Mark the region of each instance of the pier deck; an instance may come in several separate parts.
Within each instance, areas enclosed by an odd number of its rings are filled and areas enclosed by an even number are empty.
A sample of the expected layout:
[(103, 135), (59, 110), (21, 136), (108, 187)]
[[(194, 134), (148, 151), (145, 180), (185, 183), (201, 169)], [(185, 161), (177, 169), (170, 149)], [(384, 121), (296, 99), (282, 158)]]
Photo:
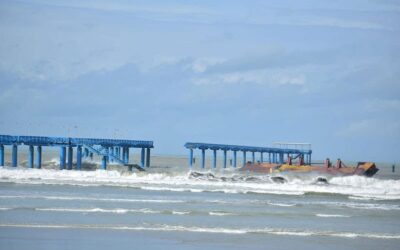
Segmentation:
[[(102, 157), (102, 168), (106, 170), (107, 162), (113, 162), (127, 166), (130, 168), (135, 167), (142, 170), (150, 166), (150, 152), (151, 148), (154, 148), (153, 141), (134, 140), (114, 139), (83, 138), (61, 137), (26, 136), (0, 135), (0, 166), (4, 166), (4, 146), (12, 146), (12, 156), (11, 163), (14, 168), (18, 165), (18, 146), (24, 145), (29, 147), (29, 153), (28, 164), (30, 168), (36, 167), (41, 169), (42, 147), (60, 147), (60, 169), (72, 169), (73, 153), (75, 147), (76, 149), (76, 169), (81, 170), (82, 158), (87, 157), (93, 158), (93, 155), (98, 155)], [(129, 163), (129, 152), (130, 148), (141, 148), (141, 157), (140, 166)], [(34, 156), (35, 146), (36, 148), (36, 160), (34, 165)]]
[(311, 163), (311, 159), (312, 149), (281, 148), (275, 147), (267, 147), (245, 146), (237, 145), (217, 144), (205, 143), (191, 142), (185, 143), (185, 147), (189, 149), (189, 167), (192, 168), (193, 166), (193, 149), (201, 149), (201, 167), (205, 169), (205, 150), (213, 150), (212, 164), (213, 168), (216, 168), (217, 156), (217, 151), (222, 149), (223, 153), (223, 167), (226, 168), (227, 166), (227, 151), (232, 151), (233, 168), (237, 166), (237, 152), (239, 151), (243, 152), (242, 163), (244, 166), (247, 162), (246, 157), (246, 153), (251, 151), (252, 155), (252, 160), (253, 164), (256, 160), (255, 157), (255, 153), (260, 153), (260, 162), (264, 162), (264, 154), (268, 152), (268, 163), (284, 163), (284, 156), (287, 155), (295, 158), (299, 156), (305, 157), (306, 163)]

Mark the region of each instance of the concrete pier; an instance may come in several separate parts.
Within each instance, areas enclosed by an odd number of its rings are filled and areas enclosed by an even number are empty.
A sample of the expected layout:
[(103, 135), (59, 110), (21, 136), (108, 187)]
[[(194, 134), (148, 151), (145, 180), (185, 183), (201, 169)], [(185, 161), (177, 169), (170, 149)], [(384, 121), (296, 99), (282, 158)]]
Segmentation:
[[(154, 148), (153, 141), (132, 140), (118, 139), (75, 138), (66, 137), (23, 136), (0, 135), (0, 165), (4, 165), (5, 157), (5, 147), (6, 145), (11, 147), (11, 164), (14, 168), (18, 166), (18, 145), (29, 145), (28, 158), (28, 166), (40, 168), (42, 167), (42, 147), (60, 147), (60, 169), (67, 169), (71, 170), (73, 166), (73, 152), (75, 147), (77, 151), (76, 159), (77, 169), (81, 169), (84, 158), (89, 157), (92, 161), (95, 154), (101, 157), (103, 168), (106, 168), (106, 164), (103, 164), (104, 160), (111, 161), (118, 164), (125, 165), (129, 165), (129, 148), (140, 148), (144, 152), (146, 156), (142, 161), (142, 168), (136, 165), (133, 167), (143, 170), (144, 165), (149, 167), (151, 158), (150, 152), (151, 148)], [(132, 164), (128, 166), (132, 169)], [(35, 147), (36, 149), (36, 156), (35, 153)]]
[(42, 146), (37, 146), (36, 149), (36, 168), (40, 169), (42, 166)]
[(222, 149), (223, 153), (223, 162), (222, 166), (225, 168), (227, 164), (227, 151), (232, 151), (233, 153), (232, 163), (233, 167), (237, 167), (237, 151), (243, 152), (242, 163), (244, 165), (247, 163), (246, 158), (246, 153), (251, 151), (252, 155), (252, 162), (255, 163), (256, 159), (255, 154), (260, 152), (260, 162), (264, 162), (264, 158), (263, 154), (268, 152), (268, 163), (284, 163), (284, 156), (288, 154), (297, 156), (302, 155), (308, 157), (308, 161), (311, 162), (311, 156), (312, 152), (311, 149), (284, 148), (266, 147), (245, 146), (237, 145), (217, 144), (203, 143), (191, 142), (185, 144), (186, 148), (190, 150), (189, 155), (189, 159), (188, 164), (191, 169), (193, 166), (193, 151), (197, 149), (201, 150), (201, 168), (205, 168), (205, 150), (213, 150), (212, 161), (211, 167), (213, 168), (217, 167), (217, 151)]
[(150, 148), (146, 148), (146, 167), (150, 167)]
[(213, 150), (213, 168), (216, 168), (217, 160), (217, 150)]
[(18, 147), (15, 143), (13, 146), (12, 144), (12, 167), (17, 167), (18, 163)]
[(73, 160), (73, 147), (71, 146), (68, 147), (67, 163), (67, 168), (68, 170), (72, 170)]
[(28, 161), (28, 166), (29, 168), (33, 168), (34, 166), (34, 146), (30, 145), (29, 144)]
[(77, 146), (77, 164), (76, 168), (77, 170), (81, 170), (82, 160), (82, 146)]
[(4, 145), (0, 145), (0, 166), (4, 166)]
[(66, 147), (62, 146), (64, 147), (60, 147), (60, 170), (61, 170), (65, 169), (66, 163)]
[(143, 169), (145, 165), (145, 149), (143, 148), (142, 147), (141, 152), (140, 165)]

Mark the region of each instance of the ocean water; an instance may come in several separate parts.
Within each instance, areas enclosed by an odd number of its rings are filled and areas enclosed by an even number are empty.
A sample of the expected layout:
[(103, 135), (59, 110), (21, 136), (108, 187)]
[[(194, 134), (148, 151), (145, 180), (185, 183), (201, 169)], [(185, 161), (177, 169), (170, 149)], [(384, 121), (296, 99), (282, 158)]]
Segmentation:
[(122, 170), (104, 170), (81, 171), (51, 169), (58, 163), (50, 159), (44, 163), (45, 169), (28, 169), (23, 166), (15, 168), (7, 167), (0, 168), (0, 249), (210, 249), (397, 249), (400, 244), (400, 181), (397, 175), (391, 174), (389, 169), (384, 169), (374, 178), (356, 176), (342, 177), (327, 177), (328, 183), (317, 182), (319, 175), (281, 175), (287, 183), (275, 183), (270, 176), (238, 171), (232, 168), (224, 170), (189, 171), (180, 159), (164, 159), (168, 164), (151, 168), (148, 172), (132, 173)]

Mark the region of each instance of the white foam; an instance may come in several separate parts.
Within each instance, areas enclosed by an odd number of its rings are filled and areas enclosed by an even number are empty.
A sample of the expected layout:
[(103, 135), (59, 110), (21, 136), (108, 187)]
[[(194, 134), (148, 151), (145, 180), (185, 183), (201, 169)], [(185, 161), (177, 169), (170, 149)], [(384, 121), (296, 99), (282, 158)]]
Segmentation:
[(283, 207), (292, 207), (297, 205), (295, 204), (281, 203), (267, 202), (268, 205)]
[(86, 229), (90, 230), (97, 229), (135, 231), (177, 231), (184, 232), (207, 233), (234, 234), (246, 234), (250, 233), (279, 235), (284, 236), (315, 237), (330, 237), (353, 238), (364, 238), (387, 239), (400, 239), (400, 234), (383, 234), (375, 233), (353, 232), (318, 231), (295, 229), (267, 228), (233, 228), (211, 227), (179, 226), (181, 225), (148, 225), (144, 226), (108, 225), (96, 225), (74, 224), (0, 224), (0, 227), (34, 228), (43, 228), (66, 229)]
[(347, 218), (352, 217), (348, 215), (332, 214), (316, 214), (317, 217), (324, 217), (331, 218), (329, 217), (336, 218)]
[(75, 200), (94, 201), (115, 202), (139, 203), (181, 203), (185, 202), (184, 200), (154, 199), (134, 199), (112, 198), (106, 198), (88, 197), (84, 197), (62, 196), (50, 196), (28, 195), (0, 195), (0, 199), (34, 199), (58, 200)]
[(68, 212), (89, 213), (114, 213), (118, 214), (133, 213), (148, 213), (152, 214), (157, 213), (162, 213), (162, 211), (158, 211), (146, 208), (140, 209), (127, 209), (117, 208), (113, 209), (95, 208), (35, 208), (36, 211), (40, 211), (59, 212)]
[(220, 192), (232, 194), (241, 193), (271, 194), (286, 195), (303, 195), (307, 193), (338, 194), (374, 199), (389, 200), (400, 199), (400, 180), (384, 180), (359, 176), (335, 177), (329, 180), (330, 185), (315, 185), (311, 179), (292, 178), (286, 183), (277, 184), (265, 179), (260, 178), (256, 181), (245, 181), (238, 179), (234, 181), (221, 181), (218, 176), (209, 180), (205, 178), (197, 179), (192, 178), (186, 173), (176, 175), (156, 173), (141, 173), (123, 174), (117, 171), (106, 171), (102, 170), (92, 171), (76, 171), (40, 169), (18, 169), (0, 168), (0, 181), (7, 182), (38, 184), (62, 184), (90, 186), (91, 185), (106, 185), (139, 188), (146, 190), (180, 192)]
[(238, 214), (226, 212), (220, 211), (212, 211), (208, 213), (209, 215), (214, 216), (231, 216), (236, 215)]
[(192, 213), (188, 211), (172, 211), (172, 214), (177, 215), (186, 215)]

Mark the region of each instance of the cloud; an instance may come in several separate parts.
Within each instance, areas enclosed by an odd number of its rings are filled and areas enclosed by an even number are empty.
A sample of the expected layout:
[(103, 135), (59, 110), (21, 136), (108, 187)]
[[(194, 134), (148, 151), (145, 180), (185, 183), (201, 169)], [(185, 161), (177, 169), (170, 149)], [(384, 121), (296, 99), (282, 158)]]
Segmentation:
[(394, 120), (389, 118), (381, 119), (376, 119), (372, 118), (370, 119), (365, 119), (351, 122), (348, 126), (336, 133), (337, 135), (345, 137), (350, 137), (379, 138), (383, 137), (392, 139), (400, 137), (400, 120)]
[(207, 76), (195, 78), (192, 80), (195, 85), (217, 85), (222, 84), (227, 85), (244, 84), (248, 85), (251, 84), (267, 86), (272, 87), (277, 87), (285, 85), (302, 86), (306, 83), (306, 79), (304, 75), (281, 71), (275, 70), (251, 70), (249, 71), (241, 71), (226, 73), (219, 74), (215, 74)]
[(365, 110), (369, 112), (382, 112), (387, 113), (389, 112), (394, 114), (395, 115), (399, 115), (400, 113), (400, 100), (398, 99), (380, 99), (374, 98), (376, 99), (369, 100), (365, 106)]

